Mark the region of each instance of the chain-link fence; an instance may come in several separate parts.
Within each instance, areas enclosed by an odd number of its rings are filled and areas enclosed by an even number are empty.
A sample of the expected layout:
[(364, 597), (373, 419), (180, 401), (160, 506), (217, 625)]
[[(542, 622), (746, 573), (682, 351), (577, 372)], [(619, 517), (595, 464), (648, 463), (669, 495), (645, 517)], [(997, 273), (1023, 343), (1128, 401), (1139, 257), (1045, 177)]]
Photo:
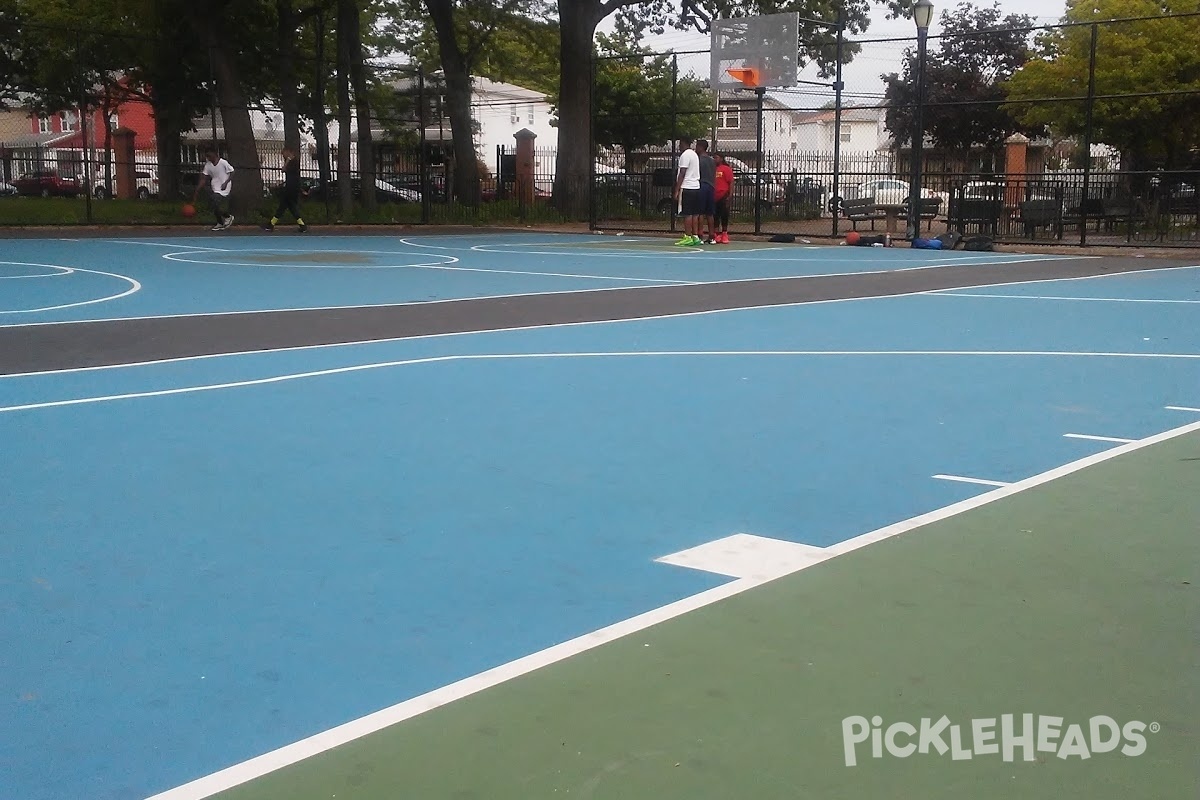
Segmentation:
[(736, 180), (728, 202), (732, 232), (829, 237), (855, 230), (888, 231), (902, 239), (907, 233), (914, 161), (912, 145), (919, 106), (922, 130), (919, 235), (983, 233), (1000, 241), (1040, 241), (1067, 244), (1200, 245), (1200, 45), (1200, 14), (965, 32), (928, 38), (925, 81), (917, 92), (917, 38), (861, 39), (845, 42), (856, 60), (892, 66), (878, 89), (850, 87), (839, 78), (848, 58), (827, 67), (828, 78), (778, 90), (710, 92), (707, 87), (708, 51), (599, 58), (599, 72), (619, 73), (638, 62), (648, 81), (656, 72), (643, 66), (655, 58), (669, 61), (669, 102), (639, 109), (618, 96), (605, 97), (594, 118), (598, 150), (592, 220), (594, 228), (682, 231), (673, 194), (680, 136), (702, 137), (732, 166)]
[[(915, 86), (915, 38), (822, 38), (823, 73), (808, 69), (797, 86), (763, 92), (709, 90), (709, 51), (605, 55), (592, 59), (591, 177), (557, 182), (558, 134), (551, 97), (530, 88), (474, 77), (469, 104), (455, 113), (441, 72), (378, 61), (343, 79), (327, 21), (318, 14), (305, 23), (305, 46), (287, 55), (287, 69), (270, 47), (263, 72), (233, 83), (210, 48), (157, 65), (133, 61), (119, 46), (133, 35), (47, 30), (58, 44), (33, 75), (0, 86), (0, 225), (181, 224), (181, 205), (197, 199), (197, 225), (209, 221), (198, 184), (208, 148), (214, 148), (234, 166), (234, 199), (239, 223), (264, 223), (278, 211), (286, 146), (297, 152), (304, 194), (299, 209), (308, 224), (407, 224), (588, 221), (597, 229), (681, 231), (673, 190), (680, 135), (707, 139), (733, 169), (731, 232), (829, 237), (871, 228), (904, 236), (912, 178), (914, 111), (922, 110), (920, 233), (982, 232), (1001, 240), (1096, 244), (1200, 244), (1200, 12), (1163, 17), (952, 33), (929, 37), (924, 85)], [(879, 69), (884, 81), (846, 81), (842, 73), (857, 64)]]

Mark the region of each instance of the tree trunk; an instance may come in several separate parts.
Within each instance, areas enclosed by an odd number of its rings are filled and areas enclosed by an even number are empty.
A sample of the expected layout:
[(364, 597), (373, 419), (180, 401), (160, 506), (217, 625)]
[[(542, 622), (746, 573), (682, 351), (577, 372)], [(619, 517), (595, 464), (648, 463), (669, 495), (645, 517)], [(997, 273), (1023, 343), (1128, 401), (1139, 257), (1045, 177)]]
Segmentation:
[(327, 192), (332, 179), (330, 159), (329, 122), (325, 105), (325, 65), (324, 58), (326, 33), (324, 11), (319, 9), (315, 14), (314, 21), (316, 68), (311, 115), (314, 123), (320, 184), (322, 188), (322, 195), (327, 202), (332, 199)]
[(247, 99), (243, 91), (235, 60), (224, 41), (222, 26), (224, 3), (201, 3), (187, 8), (189, 21), (210, 54), (212, 69), (217, 81), (217, 97), (223, 123), (228, 160), (235, 169), (231, 199), (232, 212), (236, 214), (247, 214), (262, 201), (261, 169)]
[(160, 195), (161, 199), (174, 201), (180, 198), (182, 113), (180, 107), (168, 104), (167, 98), (155, 95), (152, 105), (154, 118)]
[(298, 154), (300, 145), (298, 81), (295, 68), (297, 21), (293, 0), (276, 0), (278, 23), (277, 35), (278, 41), (278, 59), (281, 110), (284, 118), (284, 131), (285, 145)]
[(454, 193), (460, 203), (473, 207), (478, 205), (480, 195), (478, 160), (474, 144), (474, 127), (471, 112), (471, 88), (470, 65), (459, 47), (455, 30), (453, 3), (449, 0), (425, 0), (426, 7), (434, 24), (440, 51), (451, 130), (454, 161)]
[(589, 161), (594, 155), (589, 152), (591, 139), (591, 60), (595, 30), (601, 19), (598, 0), (559, 0), (560, 29), (560, 75), (558, 121), (558, 136), (554, 192), (554, 200), (561, 213), (581, 220), (588, 216), (588, 201), (590, 168)]
[[(339, 126), (338, 167), (339, 210), (343, 214), (349, 213), (353, 205), (352, 167), (351, 148), (353, 112), (350, 95), (351, 68), (353, 57), (352, 31), (346, 21), (346, 6), (355, 13), (352, 0), (338, 0), (336, 46), (337, 76), (337, 110)], [(374, 190), (374, 184), (361, 186), (364, 193)]]
[(355, 102), (357, 111), (358, 151), (358, 167), (363, 189), (364, 206), (369, 213), (377, 208), (376, 185), (376, 169), (371, 129), (370, 101), (367, 85), (361, 31), (361, 17), (353, 0), (341, 0), (347, 7), (346, 20), (350, 33), (348, 40), (353, 45), (350, 63)]

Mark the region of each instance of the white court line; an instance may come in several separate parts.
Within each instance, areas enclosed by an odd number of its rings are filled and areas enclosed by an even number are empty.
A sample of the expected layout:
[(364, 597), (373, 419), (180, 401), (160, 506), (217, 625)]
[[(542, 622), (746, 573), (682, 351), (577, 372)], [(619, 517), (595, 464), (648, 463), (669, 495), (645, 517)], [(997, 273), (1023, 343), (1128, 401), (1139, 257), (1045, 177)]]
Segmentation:
[[(50, 374), (64, 374), (243, 356), (355, 347), (359, 346), (496, 333), (633, 323), (772, 309), (798, 308), (803, 306), (920, 296), (930, 292), (919, 291), (823, 300), (796, 301), (625, 318), (519, 326), (352, 341), (228, 352), (54, 370), (44, 370), (0, 375), (0, 379)], [(115, 322), (149, 319), (169, 319), (214, 316), (399, 307), (429, 305), (431, 301), (412, 301), (392, 304), (311, 307), (198, 313), (48, 322), (0, 324), (0, 329), (9, 328)], [(435, 305), (443, 303), (461, 303), (487, 299), (506, 299), (561, 294), (625, 291), (632, 287), (609, 288), (501, 295), (433, 301)], [(1035, 283), (1071, 280), (1088, 280), (1112, 277), (1127, 273), (1107, 274), (1069, 278), (1054, 278), (984, 284), (980, 286), (1025, 285)], [(1198, 268), (1193, 266), (1155, 268), (1163, 271)]]
[[(969, 357), (983, 356), (1074, 357), (1176, 359), (1200, 359), (1200, 354), (1130, 353), (1100, 352), (1024, 351), (790, 351), (623, 351), (466, 354), (435, 356), (361, 364), (237, 381), (122, 394), (97, 396), (0, 407), (0, 413), (202, 392), (261, 385), (412, 365), (466, 361), (519, 360), (552, 359), (682, 357), (832, 357), (855, 356), (880, 357), (892, 356)], [(15, 378), (38, 373), (0, 376), (4, 378)]]
[(30, 266), (40, 266), (60, 270), (59, 272), (36, 275), (0, 275), (0, 280), (35, 279), (58, 277), (62, 277), (72, 274), (75, 270), (72, 268), (54, 265), (32, 264), (25, 262), (0, 262), (0, 264)]
[(1191, 412), (1200, 413), (1200, 408), (1189, 407), (1179, 406), (1169, 406), (1164, 407), (1168, 410), (1173, 410), (1187, 412)]
[[(104, 239), (97, 239), (95, 240), (78, 240), (81, 241), (100, 241), (108, 243), (163, 247), (170, 248), (179, 248), (183, 242), (166, 243), (146, 241)], [(235, 252), (236, 250), (231, 251), (226, 249), (194, 245), (187, 248), (190, 250), (220, 252)]]
[(1085, 440), (1120, 443), (1127, 443), (1137, 441), (1133, 439), (1112, 437), (1093, 435), (1070, 433), (1062, 435), (1066, 438), (1071, 438)]
[[(440, 264), (430, 263), (416, 263), (385, 265), (314, 265), (200, 261), (179, 257), (194, 254), (189, 249), (177, 252), (164, 254), (162, 258), (179, 263), (187, 263), (218, 267), (289, 268), (343, 270), (354, 270), (417, 269), (549, 277), (556, 277), (605, 281), (627, 281), (663, 284), (693, 284), (696, 282), (673, 279), (562, 273), (450, 266), (460, 262), (459, 258), (447, 255), (423, 254), (427, 257), (447, 258), (452, 260)], [(340, 254), (377, 252), (392, 255), (407, 255), (404, 253), (392, 253), (384, 251), (363, 251), (319, 250), (310, 252)], [(234, 254), (260, 252), (291, 252), (281, 251), (248, 249), (235, 251), (221, 251)]]
[[(763, 585), (805, 568), (801, 563), (793, 572), (758, 578), (742, 578), (526, 656), (408, 700), (158, 794), (147, 800), (201, 800), (435, 709), (680, 616)], [(825, 548), (830, 557), (836, 557), (964, 513), (1123, 455), (1200, 430), (1200, 421), (1098, 453), (925, 514), (907, 519)]]
[(61, 310), (117, 300), (137, 292), (142, 288), (141, 284), (132, 278), (114, 273), (75, 267), (71, 268), (55, 265), (18, 262), (0, 261), (0, 264), (5, 264), (21, 266), (34, 266), (67, 270), (71, 273), (87, 273), (116, 278), (127, 282), (132, 286), (124, 292), (104, 297), (84, 301), (30, 309), (0, 310), (0, 317), (12, 314), (25, 314)]
[(1059, 301), (1100, 302), (1163, 304), (1200, 304), (1200, 300), (1111, 298), (1056, 296), (994, 294), (960, 292), (953, 290), (938, 290), (924, 293), (932, 296), (986, 298), (991, 299), (1013, 299)]
[(974, 484), (986, 485), (996, 487), (1005, 487), (1011, 485), (1011, 483), (960, 476), (941, 474), (936, 474), (931, 478), (950, 481)]
[[(280, 352), (318, 348), (351, 346), (361, 344), (458, 335), (619, 323), (686, 317), (742, 311), (878, 299), (920, 296), (955, 291), (947, 290), (926, 290), (832, 299), (759, 304), (692, 312), (685, 312), (628, 318), (547, 324), (379, 339), (239, 352), (131, 363), (124, 366), (257, 353)], [(0, 328), (85, 324), (142, 320), (311, 311), (385, 308), (451, 303), (463, 303), (481, 300), (509, 299), (562, 294), (622, 291), (634, 290), (639, 287), (616, 287), (581, 290), (575, 289), (546, 292), (531, 292), (456, 298), (433, 301), (424, 300), (393, 303), (218, 311), (124, 317), (0, 324)], [(804, 278), (835, 277), (882, 274), (904, 270), (879, 270), (868, 272), (833, 273), (775, 278), (746, 278), (697, 282), (692, 285), (703, 286)], [(1033, 284), (1051, 282), (1099, 279), (1137, 273), (1120, 272), (1096, 275), (1005, 281), (978, 285), (974, 288)], [(1199, 268), (1200, 264), (1185, 266), (1157, 267), (1147, 271), (1155, 272)]]
[[(814, 253), (812, 258), (785, 258), (779, 259), (745, 258), (734, 255), (722, 255), (722, 251), (708, 248), (664, 246), (661, 250), (649, 253), (623, 252), (619, 242), (612, 240), (571, 243), (584, 245), (613, 243), (612, 252), (585, 249), (543, 250), (492, 250), (491, 247), (540, 247), (535, 245), (521, 243), (503, 244), (484, 244), (468, 246), (422, 245), (408, 238), (401, 238), (396, 241), (415, 248), (517, 255), (591, 256), (604, 257), (658, 258), (665, 253), (670, 253), (677, 258), (693, 258), (713, 260), (739, 260), (776, 263), (815, 262), (823, 260), (823, 255)], [(1006, 258), (1008, 254), (997, 253), (990, 255), (965, 255), (943, 264), (925, 264), (914, 268), (926, 268), (937, 266), (1005, 264), (1037, 261), (1099, 259), (1104, 257), (1089, 255), (1051, 255), (1015, 258)], [(767, 250), (825, 250), (822, 246), (788, 247), (781, 246), (725, 251), (729, 253), (756, 252)], [(872, 258), (865, 255), (861, 258), (846, 259), (855, 263), (905, 263), (897, 260), (910, 256), (900, 254), (892, 258)], [(913, 259), (930, 257), (924, 254), (916, 254)], [(557, 245), (546, 244), (541, 247), (552, 247)], [(833, 273), (838, 274), (867, 274), (863, 273)]]

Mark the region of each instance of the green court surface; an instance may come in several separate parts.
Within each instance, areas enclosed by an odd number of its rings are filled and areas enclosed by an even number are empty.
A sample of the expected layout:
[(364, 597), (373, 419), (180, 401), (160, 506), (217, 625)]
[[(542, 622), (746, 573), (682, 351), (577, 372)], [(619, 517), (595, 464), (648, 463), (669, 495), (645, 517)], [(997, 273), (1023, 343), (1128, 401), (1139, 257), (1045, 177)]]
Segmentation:
[[(439, 800), (565, 798), (909, 800), (1194, 798), (1196, 794), (1198, 577), (1200, 555), (1200, 425), (1192, 425), (1053, 476), (1039, 476), (971, 509), (924, 524), (509, 680), (240, 784), (216, 796), (231, 800), (435, 798)], [(947, 751), (873, 757), (870, 739), (856, 746), (856, 765), (847, 766), (842, 720), (857, 715), (920, 727), (946, 716), (960, 730), (957, 749), (949, 728), (940, 733)], [(1103, 715), (1121, 726), (1142, 722), (1145, 751), (1122, 754), (1138, 740), (1124, 737), (1105, 753), (1112, 732), (1101, 726), (1094, 753), (1091, 720)], [(1003, 715), (1015, 715), (1015, 735), (1029, 734), (1035, 748), (1027, 762), (1020, 741), (1011, 760), (1004, 759)], [(972, 720), (990, 720), (990, 741), (1000, 752), (976, 752)], [(901, 748), (920, 739), (903, 731), (893, 743)], [(1047, 749), (1037, 748), (1048, 723)]]

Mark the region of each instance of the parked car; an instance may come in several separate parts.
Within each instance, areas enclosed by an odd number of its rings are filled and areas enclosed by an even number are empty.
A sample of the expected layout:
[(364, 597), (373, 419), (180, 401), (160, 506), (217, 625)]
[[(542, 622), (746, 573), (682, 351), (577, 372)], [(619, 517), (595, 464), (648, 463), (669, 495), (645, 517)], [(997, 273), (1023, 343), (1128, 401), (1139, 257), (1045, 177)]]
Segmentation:
[[(136, 197), (143, 200), (159, 195), (159, 183), (156, 171), (146, 171), (140, 170), (135, 172), (135, 177), (137, 188)], [(101, 182), (97, 183), (93, 191), (94, 196), (99, 199), (105, 199), (114, 197), (116, 178), (114, 173), (112, 192), (101, 177)]]
[[(847, 199), (873, 198), (875, 203), (883, 205), (905, 205), (910, 198), (911, 186), (908, 182), (892, 178), (881, 178), (862, 183), (854, 187), (850, 187), (846, 194)], [(935, 191), (922, 186), (921, 195), (924, 199), (940, 199), (939, 214), (945, 214), (949, 204), (950, 197), (948, 193)]]
[(43, 197), (57, 196), (76, 197), (80, 191), (80, 181), (74, 176), (60, 176), (57, 170), (36, 170), (21, 176), (13, 182), (19, 194), (27, 196), (39, 195)]

